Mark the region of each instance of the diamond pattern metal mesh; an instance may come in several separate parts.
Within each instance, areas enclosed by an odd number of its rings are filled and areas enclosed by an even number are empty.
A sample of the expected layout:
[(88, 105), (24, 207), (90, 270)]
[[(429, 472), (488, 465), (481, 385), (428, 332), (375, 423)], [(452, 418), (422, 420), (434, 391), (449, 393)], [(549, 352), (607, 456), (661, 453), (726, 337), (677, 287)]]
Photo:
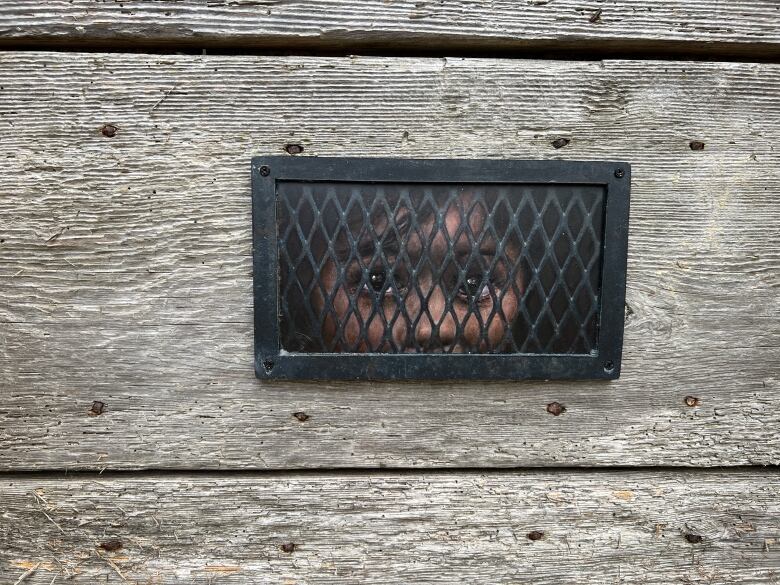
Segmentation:
[(594, 185), (350, 183), (279, 181), (277, 185), (280, 332), (282, 348), (288, 352), (362, 353), (518, 353), (590, 354), (596, 351), (605, 189)]

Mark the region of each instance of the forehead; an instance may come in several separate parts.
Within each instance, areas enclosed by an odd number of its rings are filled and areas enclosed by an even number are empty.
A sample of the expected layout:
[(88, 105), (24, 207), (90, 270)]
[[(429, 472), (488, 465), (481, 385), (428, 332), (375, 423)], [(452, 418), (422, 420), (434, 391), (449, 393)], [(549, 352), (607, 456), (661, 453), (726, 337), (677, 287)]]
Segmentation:
[(445, 232), (451, 239), (460, 234), (467, 236), (469, 232), (475, 236), (484, 230), (488, 213), (484, 203), (469, 193), (440, 202), (436, 208), (428, 204), (414, 209), (402, 204), (398, 206), (394, 213), (388, 213), (389, 210), (381, 205), (375, 207), (371, 215), (371, 230), (381, 234), (396, 231), (400, 233), (408, 232), (410, 236), (420, 234), (428, 236), (433, 232)]
[[(460, 259), (482, 254), (517, 256), (520, 251), (513, 230), (507, 239), (507, 230), (512, 230), (513, 220), (511, 211), (499, 207), (478, 193), (464, 187), (459, 189), (396, 197), (375, 193), (368, 205), (354, 205), (344, 210), (343, 214), (328, 214), (321, 218), (322, 232), (326, 239), (332, 239), (334, 252), (342, 259), (355, 255), (365, 258), (377, 256), (381, 252), (387, 258), (407, 255), (413, 260), (427, 255), (434, 261), (442, 260), (451, 253)], [(322, 241), (322, 246), (315, 246), (318, 253), (327, 253), (328, 245)]]
[(384, 216), (369, 229), (364, 232), (358, 249), (363, 257), (375, 255), (378, 244), (389, 258), (400, 253), (402, 247), (412, 260), (425, 254), (433, 260), (443, 260), (451, 250), (456, 258), (465, 259), (473, 254), (495, 254), (495, 238), (490, 234), (485, 234), (484, 228), (487, 214), (483, 206), (472, 204), (470, 198), (462, 197), (448, 202), (440, 208), (415, 217), (412, 210), (402, 209), (392, 218)]

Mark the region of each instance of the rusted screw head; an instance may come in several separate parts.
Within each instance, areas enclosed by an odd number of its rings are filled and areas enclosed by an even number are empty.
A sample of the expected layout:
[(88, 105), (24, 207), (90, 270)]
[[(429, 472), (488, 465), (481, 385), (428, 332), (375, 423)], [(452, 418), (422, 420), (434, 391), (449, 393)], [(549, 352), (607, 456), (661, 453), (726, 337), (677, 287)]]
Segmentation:
[(527, 534), (527, 538), (533, 541), (536, 541), (542, 539), (544, 535), (544, 532), (536, 530), (532, 531)]
[(121, 540), (117, 539), (110, 539), (100, 544), (98, 547), (109, 552), (114, 552), (122, 548), (123, 544)]
[(304, 151), (304, 147), (302, 145), (298, 144), (287, 144), (285, 147), (286, 152), (289, 154), (294, 155), (302, 153)]
[(696, 151), (704, 150), (705, 147), (705, 143), (701, 141), (691, 141), (689, 144), (690, 149)]
[(686, 396), (684, 400), (686, 405), (690, 407), (698, 406), (700, 402), (698, 398), (693, 396)]
[(296, 550), (296, 545), (293, 543), (285, 543), (280, 546), (281, 550), (286, 553), (292, 553)]
[(685, 538), (689, 543), (696, 544), (700, 543), (704, 540), (702, 536), (697, 534), (687, 533), (686, 535), (685, 533)]
[(102, 414), (104, 412), (105, 404), (101, 401), (93, 401), (91, 408), (89, 412), (90, 415), (95, 416)]
[(557, 149), (564, 147), (570, 143), (570, 139), (566, 138), (559, 138), (557, 139), (552, 141), (551, 143), (554, 148)]
[(266, 165), (264, 165), (260, 167), (259, 171), (262, 176), (268, 176), (270, 173), (270, 169), (271, 168)]
[(555, 416), (558, 416), (566, 411), (565, 406), (557, 402), (553, 402), (548, 404), (546, 408), (547, 412)]
[(118, 127), (112, 124), (104, 124), (101, 129), (101, 134), (106, 137), (110, 138), (115, 136), (118, 130)]
[(619, 168), (615, 170), (614, 174), (616, 178), (621, 178), (625, 176), (625, 172), (624, 169), (620, 168)]
[(298, 421), (303, 422), (307, 421), (310, 417), (309, 415), (304, 412), (295, 412), (294, 414), (293, 412), (293, 417), (297, 419)]

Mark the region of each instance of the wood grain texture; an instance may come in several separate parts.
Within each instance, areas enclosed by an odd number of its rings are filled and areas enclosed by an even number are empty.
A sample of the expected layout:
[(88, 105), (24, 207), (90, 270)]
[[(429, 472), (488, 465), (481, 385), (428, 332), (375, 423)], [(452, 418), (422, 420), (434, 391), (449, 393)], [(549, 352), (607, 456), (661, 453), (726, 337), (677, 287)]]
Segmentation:
[(694, 3), (681, 0), (527, 0), (520, 2), (513, 0), (362, 0), (226, 1), (202, 2), (197, 0), (104, 2), (97, 0), (52, 0), (41, 4), (20, 0), (7, 0), (0, 8), (0, 44), (25, 43), (122, 47), (169, 46), (204, 48), (239, 47), (250, 48), (336, 50), (341, 52), (375, 50), (449, 51), (563, 50), (640, 51), (673, 51), (710, 56), (777, 57), (780, 53), (780, 14), (776, 0), (704, 0)]
[[(780, 67), (768, 65), (616, 61), (586, 62), (354, 58), (349, 59), (17, 53), (0, 55), (0, 122), (3, 158), (0, 211), (0, 469), (273, 468), (655, 465), (710, 466), (780, 463), (780, 174), (774, 141), (780, 133)], [(291, 142), (305, 146), (304, 155), (606, 159), (631, 161), (633, 172), (625, 351), (622, 378), (617, 382), (437, 383), (269, 383), (253, 378), (249, 161), (252, 155), (279, 153)], [(555, 400), (567, 408), (559, 417), (548, 413), (545, 406)], [(106, 123), (119, 128), (111, 139), (100, 132)], [(558, 150), (550, 143), (563, 135), (572, 141)], [(690, 150), (691, 140), (704, 141), (705, 150)]]
[(777, 470), (744, 472), (542, 472), (478, 474), (288, 475), (191, 476), (3, 478), (0, 484), (0, 577), (7, 584), (37, 566), (24, 584), (77, 583), (361, 583), (607, 584), (775, 584), (780, 574), (780, 479)]

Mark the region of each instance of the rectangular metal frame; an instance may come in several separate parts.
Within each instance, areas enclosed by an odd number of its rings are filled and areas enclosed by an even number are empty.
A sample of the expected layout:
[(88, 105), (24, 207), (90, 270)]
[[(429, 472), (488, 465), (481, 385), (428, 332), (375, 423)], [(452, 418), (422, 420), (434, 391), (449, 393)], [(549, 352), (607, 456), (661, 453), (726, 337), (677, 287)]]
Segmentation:
[[(619, 377), (622, 355), (631, 169), (629, 163), (596, 161), (351, 158), (272, 156), (261, 156), (252, 158), (254, 318), (255, 369), (258, 379), (363, 379), (367, 380), (448, 379), (518, 380), (523, 379), (615, 379)], [(328, 182), (492, 183), (600, 185), (606, 189), (597, 352), (589, 355), (549, 354), (420, 354), (289, 353), (281, 350), (279, 336), (278, 257), (276, 206), (276, 182), (281, 180)]]

